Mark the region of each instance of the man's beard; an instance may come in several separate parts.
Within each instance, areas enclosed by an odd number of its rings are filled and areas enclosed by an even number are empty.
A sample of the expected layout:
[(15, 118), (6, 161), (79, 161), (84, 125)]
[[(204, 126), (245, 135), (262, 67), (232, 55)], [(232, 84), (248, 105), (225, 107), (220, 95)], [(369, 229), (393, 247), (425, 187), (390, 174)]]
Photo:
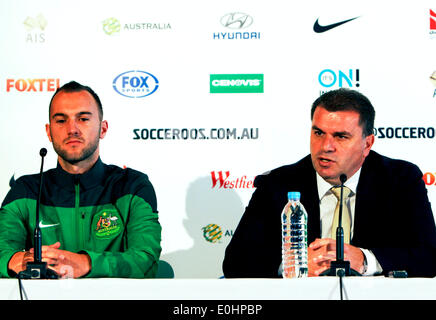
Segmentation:
[(93, 155), (97, 149), (99, 144), (99, 140), (98, 137), (87, 146), (77, 155), (69, 155), (67, 151), (63, 149), (57, 144), (53, 142), (53, 147), (56, 153), (65, 161), (73, 165), (77, 163), (87, 159)]

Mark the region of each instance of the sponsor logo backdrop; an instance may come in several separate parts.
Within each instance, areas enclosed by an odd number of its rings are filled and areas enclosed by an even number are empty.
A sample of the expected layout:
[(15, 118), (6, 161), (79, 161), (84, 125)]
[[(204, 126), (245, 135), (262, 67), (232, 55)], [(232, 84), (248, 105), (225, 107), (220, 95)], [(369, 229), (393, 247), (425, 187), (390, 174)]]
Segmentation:
[(222, 274), (221, 265), (225, 249), (254, 190), (253, 183), (255, 176), (273, 168), (297, 161), (309, 152), (310, 104), (323, 92), (341, 87), (358, 89), (370, 98), (376, 109), (375, 150), (386, 155), (411, 161), (421, 167), (431, 202), (436, 203), (435, 123), (436, 115), (436, 68), (435, 3), (429, 1), (402, 3), (391, 1), (378, 2), (318, 1), (295, 2), (285, 1), (140, 1), (76, 1), (21, 0), (0, 2), (0, 106), (1, 110), (0, 143), (2, 158), (0, 173), (0, 199), (7, 194), (10, 178), (37, 172), (39, 168), (39, 148), (48, 148), (46, 169), (56, 166), (56, 156), (45, 134), (44, 126), (48, 119), (48, 103), (55, 89), (72, 79), (92, 87), (100, 96), (109, 125), (108, 134), (101, 143), (101, 157), (104, 162), (134, 168), (148, 174), (156, 190), (163, 233), (162, 258), (173, 266), (176, 278), (219, 278)]

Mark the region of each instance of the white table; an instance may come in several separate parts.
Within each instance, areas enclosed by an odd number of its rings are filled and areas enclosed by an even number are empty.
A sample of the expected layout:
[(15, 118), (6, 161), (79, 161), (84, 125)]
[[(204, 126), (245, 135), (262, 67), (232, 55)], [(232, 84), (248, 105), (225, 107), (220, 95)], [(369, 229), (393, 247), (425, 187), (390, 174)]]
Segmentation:
[[(111, 278), (89, 279), (47, 280), (21, 280), (28, 300), (194, 300), (340, 300), (339, 281), (337, 277), (313, 277), (315, 278), (293, 279), (288, 280), (280, 279), (125, 279)], [(342, 280), (346, 293), (343, 299), (356, 300), (436, 300), (436, 279), (420, 278), (396, 279), (380, 277), (349, 277)], [(20, 299), (19, 285), (17, 279), (0, 279), (0, 300), (13, 300)]]

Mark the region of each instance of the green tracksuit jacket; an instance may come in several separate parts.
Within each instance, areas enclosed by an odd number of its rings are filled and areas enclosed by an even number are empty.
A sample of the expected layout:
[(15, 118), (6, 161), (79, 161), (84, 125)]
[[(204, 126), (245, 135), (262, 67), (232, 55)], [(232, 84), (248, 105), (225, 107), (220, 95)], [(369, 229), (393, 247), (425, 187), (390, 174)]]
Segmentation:
[[(114, 277), (149, 278), (155, 276), (160, 255), (161, 227), (158, 220), (156, 197), (153, 186), (149, 181), (147, 175), (131, 169), (122, 169), (113, 165), (105, 165), (99, 158), (95, 165), (83, 175), (73, 175), (66, 172), (59, 166), (44, 173), (40, 207), (40, 225), (43, 245), (49, 245), (59, 241), (63, 250), (74, 252), (85, 252), (90, 256), (92, 264), (91, 271), (85, 277)], [(9, 261), (13, 254), (33, 247), (33, 231), (35, 226), (36, 203), (39, 187), (39, 174), (23, 176), (17, 180), (5, 198), (0, 211), (0, 277), (10, 277), (7, 267)]]

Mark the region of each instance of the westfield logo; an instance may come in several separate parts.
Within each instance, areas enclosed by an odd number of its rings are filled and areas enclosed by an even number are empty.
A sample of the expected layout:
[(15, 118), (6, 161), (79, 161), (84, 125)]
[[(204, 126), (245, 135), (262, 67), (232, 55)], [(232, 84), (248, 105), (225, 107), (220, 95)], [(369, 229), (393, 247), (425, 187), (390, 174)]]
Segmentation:
[(212, 188), (218, 187), (216, 188), (233, 189), (243, 189), (254, 188), (253, 181), (254, 180), (247, 180), (247, 176), (243, 176), (239, 178), (233, 179), (229, 179), (230, 175), (230, 171), (224, 171), (226, 172), (221, 171), (215, 172), (217, 171), (211, 171)]

